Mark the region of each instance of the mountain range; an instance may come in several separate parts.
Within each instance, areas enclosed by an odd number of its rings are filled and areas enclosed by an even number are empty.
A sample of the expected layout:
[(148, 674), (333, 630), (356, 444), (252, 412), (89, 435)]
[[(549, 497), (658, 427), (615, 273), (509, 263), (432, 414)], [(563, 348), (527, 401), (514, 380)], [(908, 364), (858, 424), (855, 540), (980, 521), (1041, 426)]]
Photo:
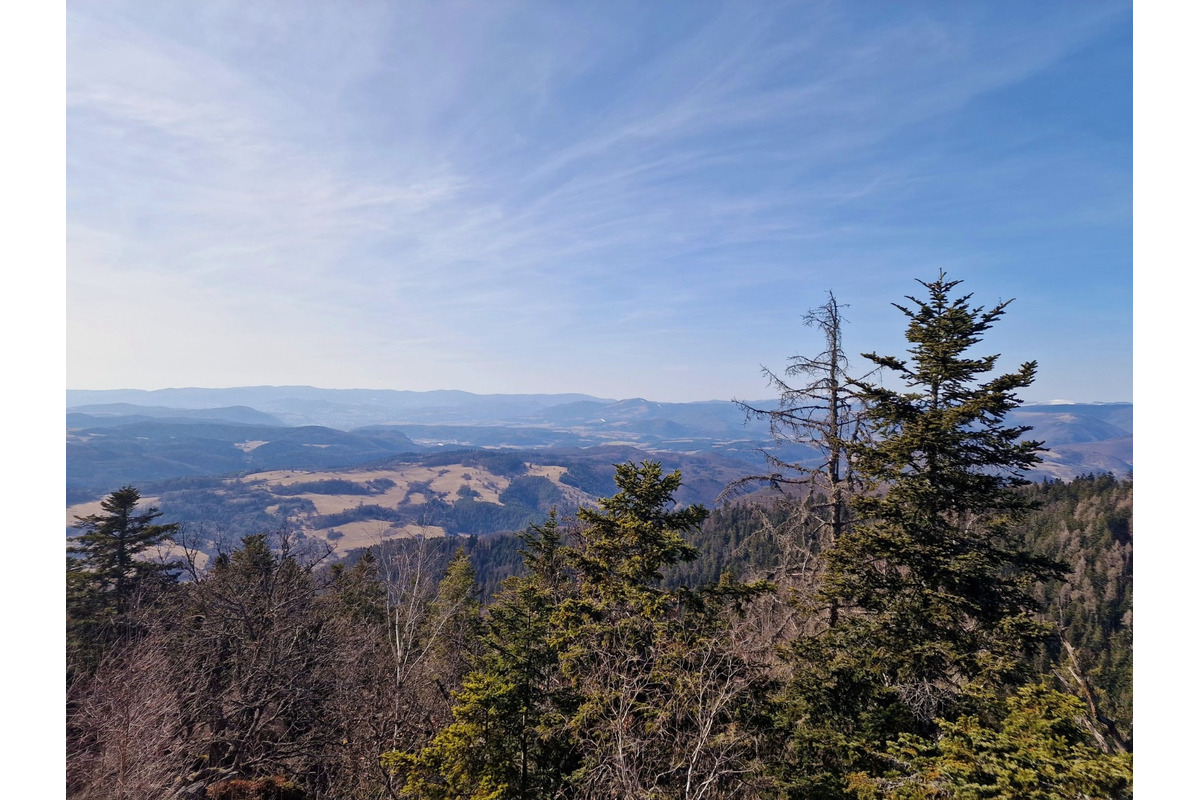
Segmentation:
[[(404, 453), (425, 453), (440, 449), (511, 448), (527, 451), (553, 448), (632, 447), (651, 456), (657, 453), (727, 459), (751, 473), (762, 466), (762, 449), (773, 447), (765, 422), (751, 419), (733, 402), (660, 403), (639, 398), (616, 400), (580, 394), (479, 395), (460, 391), (335, 390), (303, 386), (218, 388), (196, 388), (153, 390), (67, 390), (67, 486), (69, 496), (102, 493), (118, 485), (189, 476), (216, 475), (268, 469), (325, 469), (355, 466)], [(1080, 474), (1111, 472), (1121, 477), (1132, 471), (1132, 403), (1057, 403), (1026, 405), (1011, 414), (1012, 423), (1030, 426), (1030, 437), (1045, 442), (1044, 462), (1029, 477), (1069, 479)], [(792, 444), (782, 455), (800, 462), (814, 454)], [(774, 408), (776, 400), (751, 401), (758, 408)]]

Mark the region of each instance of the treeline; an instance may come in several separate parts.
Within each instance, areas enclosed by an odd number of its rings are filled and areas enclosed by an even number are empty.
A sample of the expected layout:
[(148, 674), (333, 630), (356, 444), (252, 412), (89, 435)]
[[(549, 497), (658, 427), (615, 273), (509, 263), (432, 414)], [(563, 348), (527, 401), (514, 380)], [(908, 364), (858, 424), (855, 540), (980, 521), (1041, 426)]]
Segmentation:
[[(478, 538), (444, 561), (453, 540), (385, 543), (352, 562), (322, 567), (324, 553), (283, 535), (252, 535), (202, 568), (194, 552), (177, 561), (149, 555), (177, 534), (127, 486), (106, 500), (103, 513), (82, 520), (68, 574), (68, 794), (80, 798), (807, 798), (1131, 798), (1131, 719), (1126, 715), (1131, 579), (1130, 484), (1107, 477), (1038, 486), (1021, 485), (1040, 448), (1004, 422), (1036, 365), (993, 376), (996, 357), (968, 354), (1005, 309), (972, 306), (942, 275), (907, 306), (909, 357), (865, 356), (905, 388), (889, 390), (876, 374), (851, 375), (841, 349), (839, 308), (833, 298), (808, 318), (826, 337), (822, 354), (795, 359), (777, 383), (779, 407), (746, 411), (767, 417), (780, 440), (823, 453), (819, 467), (768, 457), (768, 469), (732, 489), (780, 490), (776, 504), (733, 505), (706, 526), (707, 510), (674, 502), (682, 479), (653, 462), (617, 464), (614, 494), (570, 517), (552, 513), (518, 537), (518, 548)], [(517, 556), (499, 590), (484, 602), (471, 555), (480, 563)]]

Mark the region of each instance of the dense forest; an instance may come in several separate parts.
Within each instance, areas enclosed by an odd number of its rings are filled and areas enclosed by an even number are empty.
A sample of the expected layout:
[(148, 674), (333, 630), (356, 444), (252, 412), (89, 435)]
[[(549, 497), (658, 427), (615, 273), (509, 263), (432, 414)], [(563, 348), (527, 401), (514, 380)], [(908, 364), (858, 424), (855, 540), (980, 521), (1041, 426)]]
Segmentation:
[[(763, 472), (735, 483), (715, 510), (676, 502), (682, 477), (652, 461), (621, 463), (598, 505), (550, 512), (514, 536), (389, 540), (331, 563), (329, 547), (282, 530), (253, 532), (206, 560), (129, 485), (107, 496), (99, 513), (80, 518), (67, 557), (67, 791), (75, 798), (742, 798), (1107, 798), (1132, 796), (1132, 478), (1101, 475), (1031, 485), (1021, 477), (1038, 460), (1039, 446), (1006, 420), (1035, 376), (1036, 363), (994, 375), (997, 356), (972, 354), (1007, 306), (976, 307), (942, 275), (902, 306), (910, 347), (905, 358), (866, 353), (871, 372), (851, 375), (843, 348), (841, 312), (833, 296), (805, 319), (823, 335), (824, 350), (768, 377), (780, 393), (778, 406), (744, 410), (769, 422), (777, 440), (821, 452), (821, 462), (791, 463), (769, 451)], [(541, 481), (512, 484), (512, 507), (529, 510), (555, 499)]]

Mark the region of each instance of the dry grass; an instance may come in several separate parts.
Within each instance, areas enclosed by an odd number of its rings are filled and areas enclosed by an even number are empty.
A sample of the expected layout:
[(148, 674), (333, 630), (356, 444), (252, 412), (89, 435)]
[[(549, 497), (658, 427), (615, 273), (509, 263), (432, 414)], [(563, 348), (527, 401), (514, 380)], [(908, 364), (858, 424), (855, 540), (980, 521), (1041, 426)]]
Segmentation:
[[(365, 520), (316, 531), (308, 535), (324, 538), (334, 547), (335, 551), (343, 553), (354, 549), (367, 547), (378, 544), (382, 540), (388, 539), (421, 537), (428, 538), (440, 538), (446, 535), (444, 528), (437, 526), (423, 526), (411, 524), (400, 526), (381, 520)], [(336, 532), (343, 534), (340, 538), (330, 539), (329, 534)]]
[[(510, 479), (475, 466), (453, 464), (434, 467), (414, 464), (383, 468), (310, 471), (298, 470), (274, 470), (255, 473), (228, 480), (227, 485), (241, 484), (243, 489), (270, 493), (278, 487), (328, 480), (344, 480), (362, 484), (381, 479), (392, 480), (396, 485), (379, 494), (350, 494), (332, 495), (312, 493), (289, 495), (289, 499), (307, 499), (316, 508), (316, 513), (293, 517), (292, 523), (309, 537), (324, 539), (341, 552), (378, 543), (382, 539), (445, 536), (444, 529), (436, 526), (402, 525), (382, 519), (365, 519), (325, 529), (314, 528), (314, 517), (337, 514), (364, 505), (376, 505), (387, 508), (425, 504), (435, 495), (453, 503), (462, 487), (467, 487), (477, 493), (480, 502), (499, 503), (499, 495), (510, 485)], [(591, 500), (585, 493), (560, 483), (566, 467), (551, 465), (531, 465), (528, 475), (546, 477), (560, 487), (564, 496), (560, 510), (566, 512)], [(67, 508), (68, 527), (74, 522), (74, 516), (102, 513), (99, 501), (73, 505)], [(143, 497), (142, 506), (158, 505), (159, 497)], [(260, 443), (249, 441), (238, 446), (249, 449)], [(278, 511), (278, 503), (264, 506), (268, 512)], [(331, 539), (330, 533), (342, 534)]]

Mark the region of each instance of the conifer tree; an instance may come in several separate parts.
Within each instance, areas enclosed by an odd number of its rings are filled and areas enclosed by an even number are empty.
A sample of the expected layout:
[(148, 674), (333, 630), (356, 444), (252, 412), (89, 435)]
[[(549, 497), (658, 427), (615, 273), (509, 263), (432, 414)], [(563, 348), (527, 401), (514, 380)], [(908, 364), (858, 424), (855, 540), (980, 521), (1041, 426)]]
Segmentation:
[(330, 569), (333, 593), (340, 607), (339, 611), (349, 619), (382, 626), (387, 623), (386, 592), (379, 579), (378, 561), (370, 550), (365, 550), (355, 563), (348, 567), (342, 562), (333, 565)]
[(162, 514), (156, 507), (137, 512), (140, 492), (132, 486), (124, 486), (100, 502), (104, 513), (76, 517), (76, 528), (84, 532), (70, 539), (76, 545), (68, 547), (68, 553), (79, 556), (78, 562), (92, 584), (103, 593), (117, 614), (126, 613), (136, 591), (147, 578), (163, 574), (164, 566), (141, 557), (149, 550), (164, 542), (177, 533), (179, 524), (153, 524)]
[(662, 572), (678, 562), (694, 559), (697, 550), (685, 537), (696, 531), (708, 514), (700, 505), (677, 507), (672, 497), (682, 481), (678, 471), (665, 475), (657, 462), (617, 465), (617, 494), (601, 500), (599, 509), (580, 509), (579, 546), (567, 555), (578, 578), (577, 594), (560, 604), (555, 620), (562, 649), (560, 668), (566, 683), (578, 695), (577, 706), (563, 718), (566, 730), (577, 742), (581, 763), (569, 786), (581, 798), (740, 797), (750, 790), (745, 779), (753, 739), (741, 715), (752, 684), (752, 670), (738, 657), (727, 635), (731, 606), (759, 589), (727, 582), (702, 593), (662, 588)]
[(155, 524), (161, 513), (156, 507), (139, 511), (140, 492), (132, 486), (124, 486), (101, 501), (103, 513), (76, 517), (75, 527), (83, 532), (69, 540), (75, 544), (67, 547), (67, 641), (69, 678), (79, 669), (86, 671), (94, 666), (107, 645), (128, 632), (129, 615), (140, 592), (153, 582), (164, 579), (175, 565), (148, 559), (149, 552), (178, 533), (178, 524)]
[(1024, 362), (1017, 371), (992, 377), (999, 355), (976, 356), (969, 352), (1004, 313), (1009, 301), (989, 309), (971, 305), (971, 295), (951, 298), (957, 284), (943, 275), (926, 284), (928, 299), (908, 298), (914, 307), (895, 305), (909, 320), (906, 337), (911, 345), (908, 359), (866, 353), (864, 357), (901, 380), (904, 391), (861, 382), (874, 440), (852, 445), (860, 472), (881, 490), (860, 496), (855, 503), (862, 520), (832, 549), (826, 593), (859, 610), (858, 632), (889, 657), (880, 668), (922, 713), (936, 711), (942, 699), (976, 678), (1007, 685), (1018, 681), (1024, 661), (1048, 630), (1033, 618), (1036, 605), (1029, 593), (1033, 584), (1056, 573), (1056, 564), (1026, 551), (1019, 528), (1029, 504), (1013, 487), (1026, 483), (1021, 474), (1039, 460), (1040, 443), (1022, 439), (1030, 428), (1010, 425), (1005, 416), (1021, 404), (1015, 392), (1032, 384), (1037, 362)]
[(390, 751), (381, 760), (408, 797), (488, 799), (566, 797), (586, 798), (737, 797), (744, 790), (751, 739), (739, 722), (750, 681), (728, 640), (722, 599), (745, 597), (749, 590), (727, 582), (707, 595), (661, 587), (662, 571), (696, 552), (685, 539), (707, 516), (701, 506), (677, 507), (672, 496), (682, 480), (678, 471), (666, 475), (658, 462), (617, 465), (617, 494), (601, 500), (599, 509), (580, 509), (576, 543), (563, 544), (555, 516), (525, 537), (526, 576), (513, 580), (489, 610), (481, 651), (455, 699), (454, 718), (421, 753)]
[(427, 798), (536, 798), (553, 796), (577, 764), (572, 743), (558, 725), (558, 711), (574, 704), (560, 696), (564, 686), (558, 676), (558, 650), (551, 640), (551, 616), (568, 589), (557, 516), (553, 511), (546, 522), (519, 535), (524, 545), (522, 556), (527, 574), (506, 579), (503, 590), (489, 608), (478, 656), (455, 698), (452, 722), (438, 733), (431, 744), (418, 755), (393, 751), (384, 755), (383, 765), (404, 778), (405, 792)]
[(1005, 699), (991, 721), (972, 714), (952, 722), (939, 720), (939, 735), (935, 741), (907, 735), (889, 749), (897, 769), (882, 779), (860, 774), (851, 777), (850, 783), (859, 800), (935, 800), (946, 797), (1057, 800), (1081, 798), (1132, 799), (1132, 757), (1129, 753), (1109, 754), (1097, 748), (1090, 732), (1078, 721), (1086, 716), (1082, 701), (1042, 684), (1029, 684)]
[(457, 690), (470, 667), (471, 659), (477, 651), (480, 628), (480, 604), (474, 569), (464, 547), (459, 546), (439, 584), (426, 621), (424, 637), (429, 646), (433, 679), (449, 711), (453, 692)]
[(1020, 528), (1029, 504), (1014, 488), (1025, 482), (1020, 474), (1038, 461), (1039, 443), (1021, 439), (1029, 429), (1008, 424), (1005, 416), (1021, 403), (1016, 393), (1032, 383), (1037, 363), (1024, 363), (1014, 372), (993, 376), (999, 355), (975, 356), (971, 351), (1005, 312), (1007, 302), (988, 308), (971, 305), (970, 296), (951, 297), (957, 283), (942, 275), (925, 286), (927, 298), (907, 297), (912, 306), (895, 305), (908, 319), (909, 358), (863, 354), (885, 374), (899, 378), (902, 389), (859, 380), (871, 436), (848, 446), (868, 489), (854, 499), (854, 522), (828, 552), (823, 594), (843, 607), (842, 623), (817, 637), (801, 637), (792, 643), (788, 656), (792, 672), (779, 709), (787, 725), (787, 742), (776, 768), (777, 780), (789, 797), (847, 798), (849, 775), (884, 776), (895, 766), (887, 750), (902, 736), (935, 737), (938, 719), (954, 721), (988, 697), (1000, 696), (1021, 684), (1031, 655), (1048, 634), (1030, 592), (1035, 583), (1058, 573), (1059, 565), (1025, 550)]

